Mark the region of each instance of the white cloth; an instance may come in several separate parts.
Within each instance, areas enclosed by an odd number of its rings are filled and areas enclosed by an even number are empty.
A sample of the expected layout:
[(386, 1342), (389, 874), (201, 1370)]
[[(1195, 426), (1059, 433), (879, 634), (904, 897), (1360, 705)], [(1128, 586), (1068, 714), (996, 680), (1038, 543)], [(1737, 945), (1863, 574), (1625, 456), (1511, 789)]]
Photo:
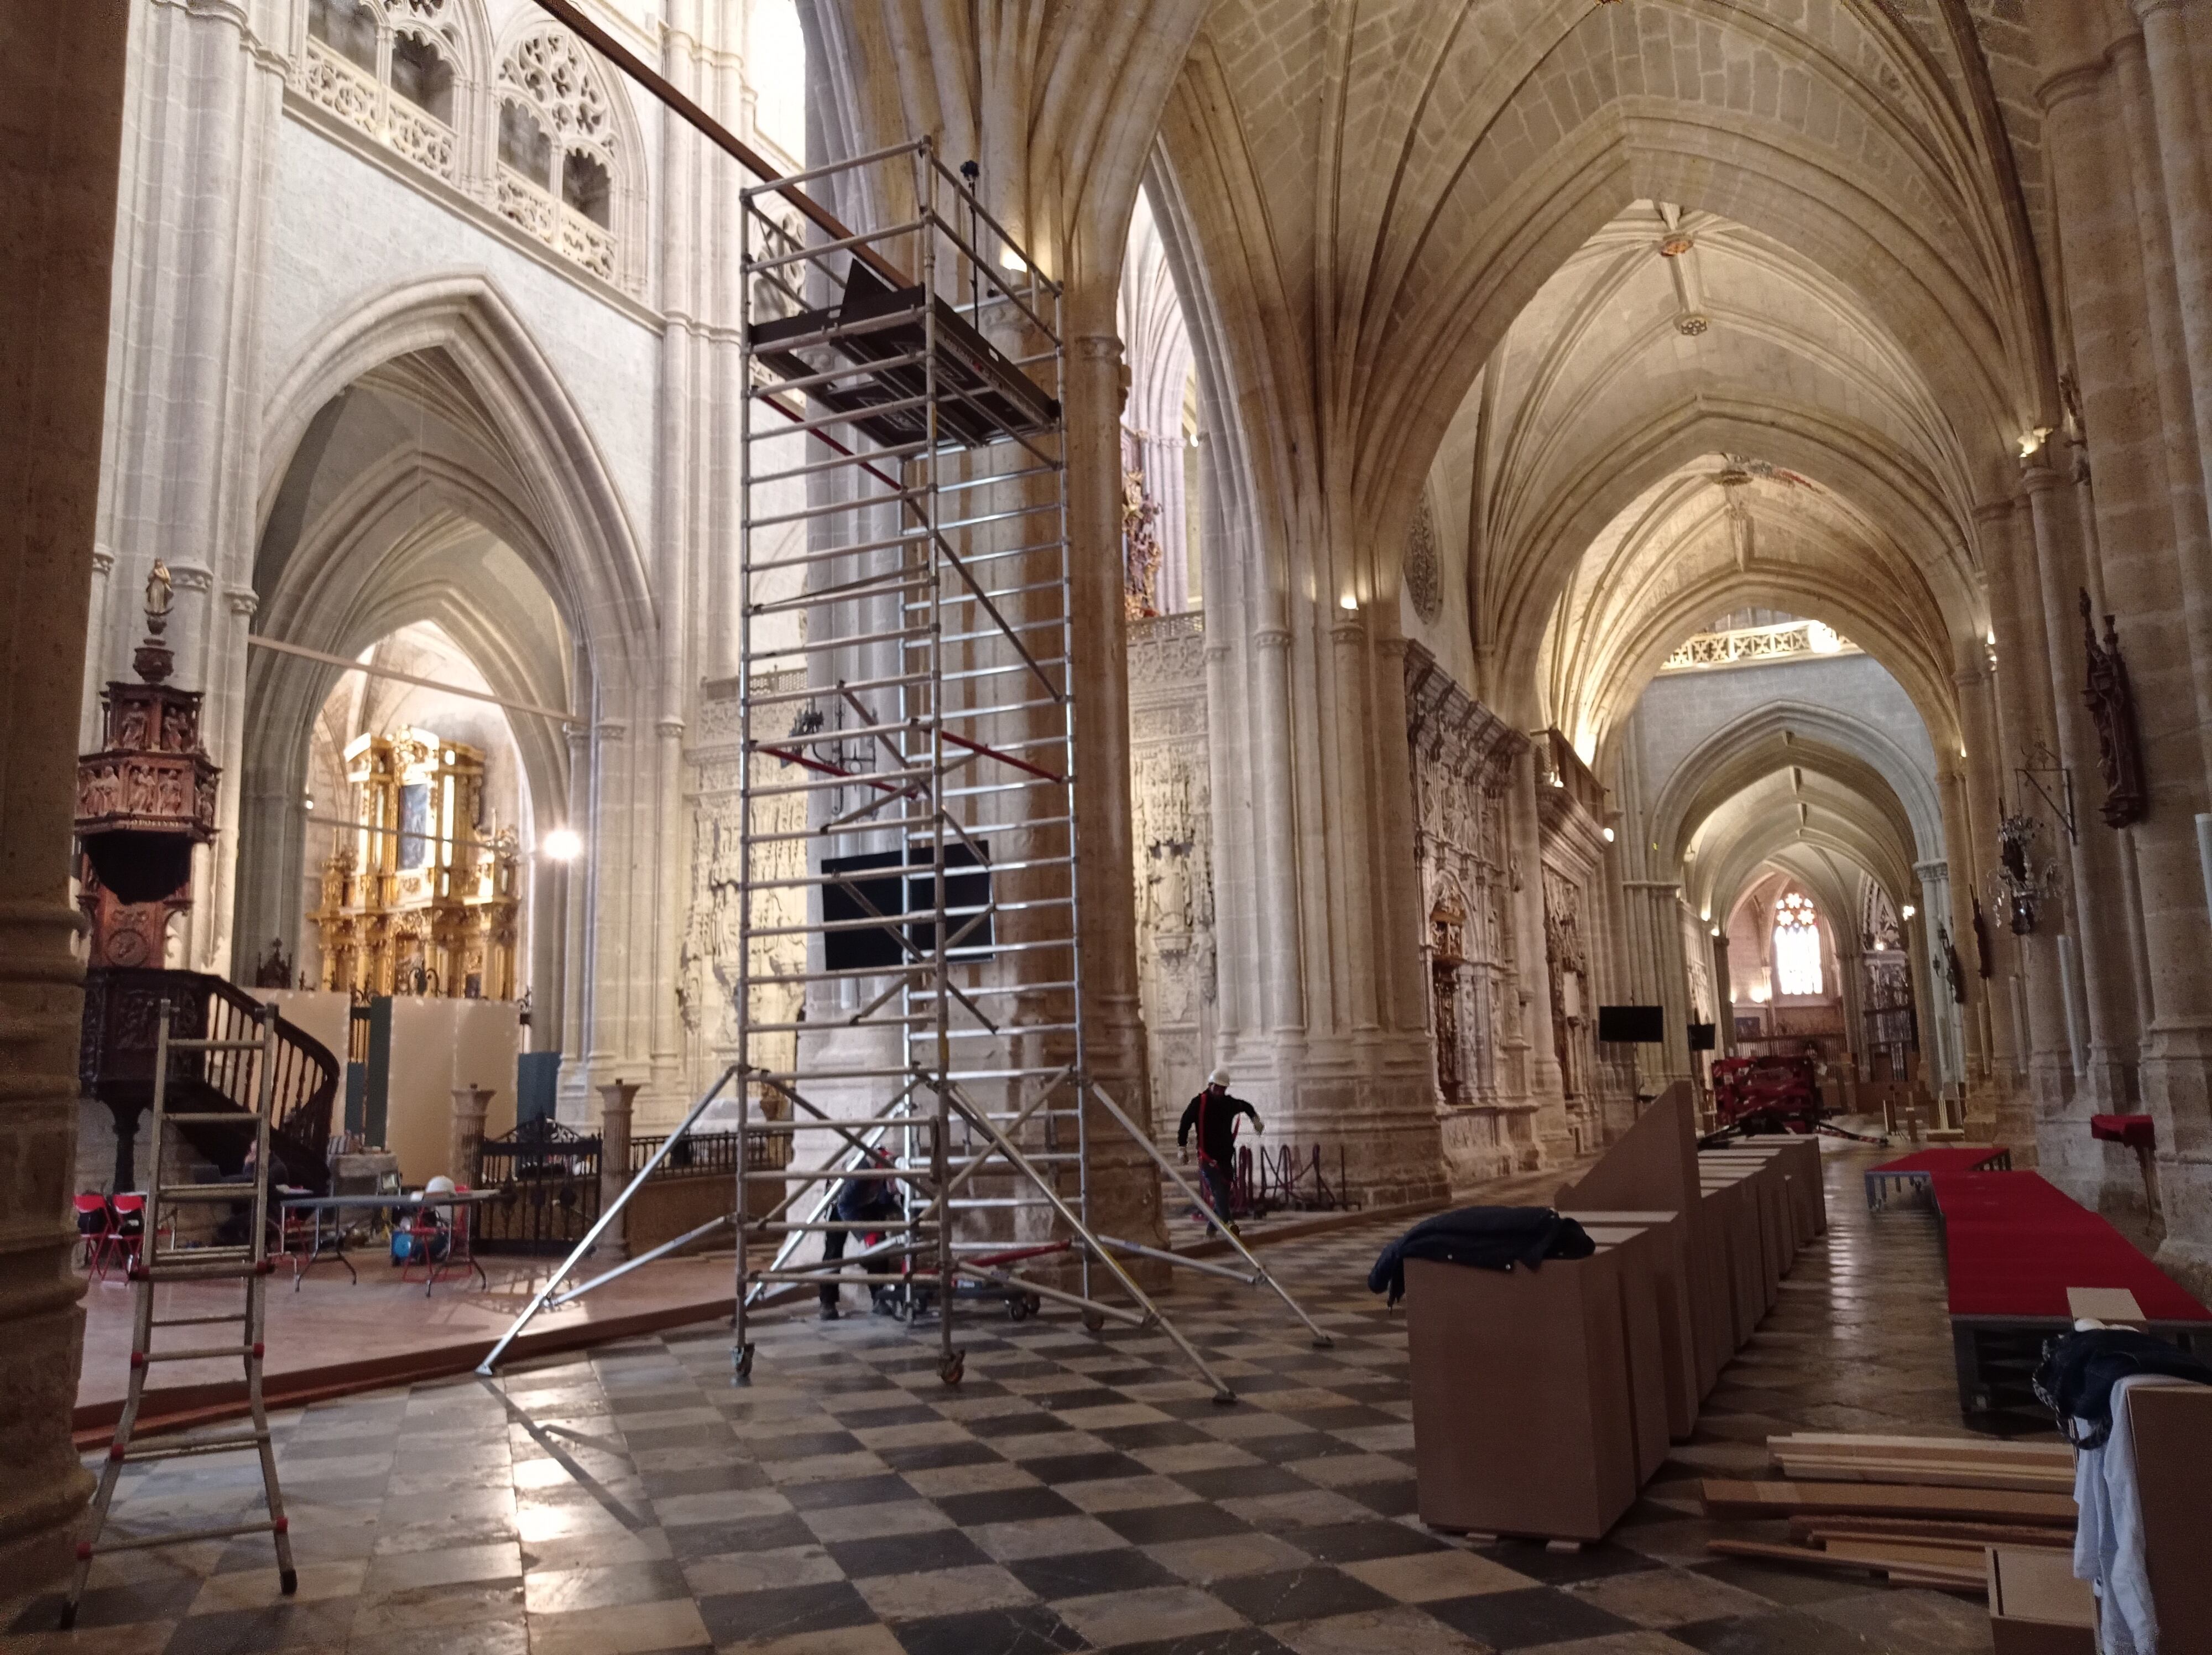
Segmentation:
[(2126, 1396), (2135, 1387), (2190, 1384), (2172, 1376), (2135, 1374), (2119, 1379), (2110, 1391), (2112, 1431), (2103, 1447), (2077, 1454), (2075, 1497), (2079, 1510), (2073, 1569), (2075, 1577), (2093, 1582), (2100, 1604), (2100, 1646), (2103, 1655), (2157, 1655), (2159, 1638), (2157, 1618), (2148, 1576), (2142, 1509)]

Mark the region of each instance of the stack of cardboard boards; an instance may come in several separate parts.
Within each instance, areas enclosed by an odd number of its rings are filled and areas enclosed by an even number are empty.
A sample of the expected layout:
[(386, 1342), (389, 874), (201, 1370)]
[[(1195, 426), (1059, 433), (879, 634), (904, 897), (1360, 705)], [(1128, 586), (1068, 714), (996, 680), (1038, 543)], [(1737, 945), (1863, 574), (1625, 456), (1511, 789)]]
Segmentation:
[(1819, 1146), (1808, 1138), (1754, 1141), (1704, 1155), (1696, 1147), (1694, 1094), (1683, 1084), (1664, 1092), (1593, 1168), (1559, 1193), (1554, 1205), (1584, 1226), (1599, 1248), (1595, 1256), (1503, 1274), (1414, 1261), (1406, 1275), (1420, 1516), (1437, 1529), (1587, 1541), (1602, 1536), (1665, 1459), (1669, 1439), (1686, 1440), (1723, 1366), (1771, 1306), (1798, 1250), (1826, 1228)]

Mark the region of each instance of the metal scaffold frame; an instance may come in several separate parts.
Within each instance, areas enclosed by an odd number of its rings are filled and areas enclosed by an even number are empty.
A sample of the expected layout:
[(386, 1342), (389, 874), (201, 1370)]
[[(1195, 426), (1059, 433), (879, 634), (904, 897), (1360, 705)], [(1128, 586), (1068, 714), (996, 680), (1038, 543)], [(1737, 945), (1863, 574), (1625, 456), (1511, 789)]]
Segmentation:
[[(737, 1234), (733, 1364), (740, 1383), (753, 1371), (752, 1317), (773, 1289), (861, 1282), (905, 1321), (937, 1314), (939, 1378), (956, 1385), (965, 1370), (955, 1329), (962, 1290), (999, 1296), (1018, 1319), (1049, 1301), (1075, 1307), (1094, 1330), (1109, 1321), (1159, 1330), (1226, 1402), (1234, 1393), (1133, 1276), (1123, 1258), (1144, 1258), (1271, 1289), (1322, 1347), (1333, 1342), (1225, 1228), (1241, 1269), (1096, 1233), (1091, 1183), (1093, 1115), (1126, 1135), (1194, 1206), (1200, 1196), (1086, 1068), (1084, 1028), (1061, 289), (924, 138), (782, 178), (565, 0), (539, 0), (762, 181), (741, 192), (740, 268), (744, 311), (740, 421), (740, 868), (738, 1060), (698, 1101), (483, 1360), (489, 1375), (532, 1317), (732, 1224)], [(732, 1213), (562, 1292), (608, 1224), (726, 1089), (734, 1092), (742, 1146)], [(838, 1192), (877, 1182), (898, 1193), (890, 1217), (839, 1218)], [(853, 231), (824, 202), (873, 216), (884, 228)], [(1066, 1268), (1050, 1281), (1019, 1267), (1055, 1255)], [(803, 1256), (835, 1238), (838, 1260)], [(800, 1141), (827, 1149), (802, 1165)]]

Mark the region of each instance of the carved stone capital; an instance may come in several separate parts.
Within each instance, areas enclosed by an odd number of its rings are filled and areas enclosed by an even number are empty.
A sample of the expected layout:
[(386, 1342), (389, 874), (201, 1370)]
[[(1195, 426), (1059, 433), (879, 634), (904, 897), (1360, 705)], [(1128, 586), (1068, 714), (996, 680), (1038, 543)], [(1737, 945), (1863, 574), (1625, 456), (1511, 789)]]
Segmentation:
[(258, 594), (251, 589), (234, 589), (227, 594), (228, 605), (231, 613), (242, 618), (250, 618), (258, 611)]
[(683, 719), (670, 717), (657, 721), (655, 727), (659, 735), (665, 739), (680, 739), (685, 731), (685, 722)]
[[(2064, 480), (2058, 472), (2039, 460), (2023, 463), (2021, 471), (2023, 490), (2031, 496), (2045, 492), (2059, 485)], [(2039, 454), (2047, 453), (2047, 447), (2038, 451)]]
[(1263, 649), (1283, 649), (1287, 648), (1291, 637), (1288, 629), (1274, 628), (1261, 628), (1252, 633), (1252, 641), (1255, 647)]
[(104, 577), (111, 572), (116, 560), (113, 553), (103, 548), (95, 548), (93, 556), (93, 565), (95, 575)]
[(179, 563), (171, 568), (172, 582), (177, 589), (204, 593), (212, 590), (214, 584), (213, 572), (205, 567)]
[(1085, 361), (1105, 362), (1118, 362), (1122, 356), (1123, 343), (1116, 334), (1089, 334), (1078, 336), (1073, 341), (1077, 356)]

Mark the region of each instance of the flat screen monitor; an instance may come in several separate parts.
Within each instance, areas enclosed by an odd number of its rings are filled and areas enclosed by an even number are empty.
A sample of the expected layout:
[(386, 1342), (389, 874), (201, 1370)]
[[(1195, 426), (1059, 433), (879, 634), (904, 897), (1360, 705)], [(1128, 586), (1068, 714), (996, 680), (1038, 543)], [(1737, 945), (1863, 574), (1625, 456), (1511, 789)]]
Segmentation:
[(1661, 1006), (1600, 1006), (1598, 1015), (1597, 1038), (1600, 1042), (1626, 1044), (1664, 1044), (1664, 1008)]
[[(915, 957), (927, 957), (936, 948), (934, 921), (927, 916), (934, 909), (935, 891), (927, 845), (907, 852), (896, 851), (823, 859), (820, 869), (830, 877), (821, 888), (821, 914), (824, 923), (848, 922), (848, 928), (827, 930), (823, 937), (823, 968), (832, 970), (882, 970), (896, 969)], [(959, 841), (945, 844), (945, 904), (952, 933), (948, 949), (950, 958), (964, 961), (988, 960), (994, 953), (992, 889), (987, 844), (982, 857)], [(886, 924), (854, 923), (880, 917), (892, 922)]]

